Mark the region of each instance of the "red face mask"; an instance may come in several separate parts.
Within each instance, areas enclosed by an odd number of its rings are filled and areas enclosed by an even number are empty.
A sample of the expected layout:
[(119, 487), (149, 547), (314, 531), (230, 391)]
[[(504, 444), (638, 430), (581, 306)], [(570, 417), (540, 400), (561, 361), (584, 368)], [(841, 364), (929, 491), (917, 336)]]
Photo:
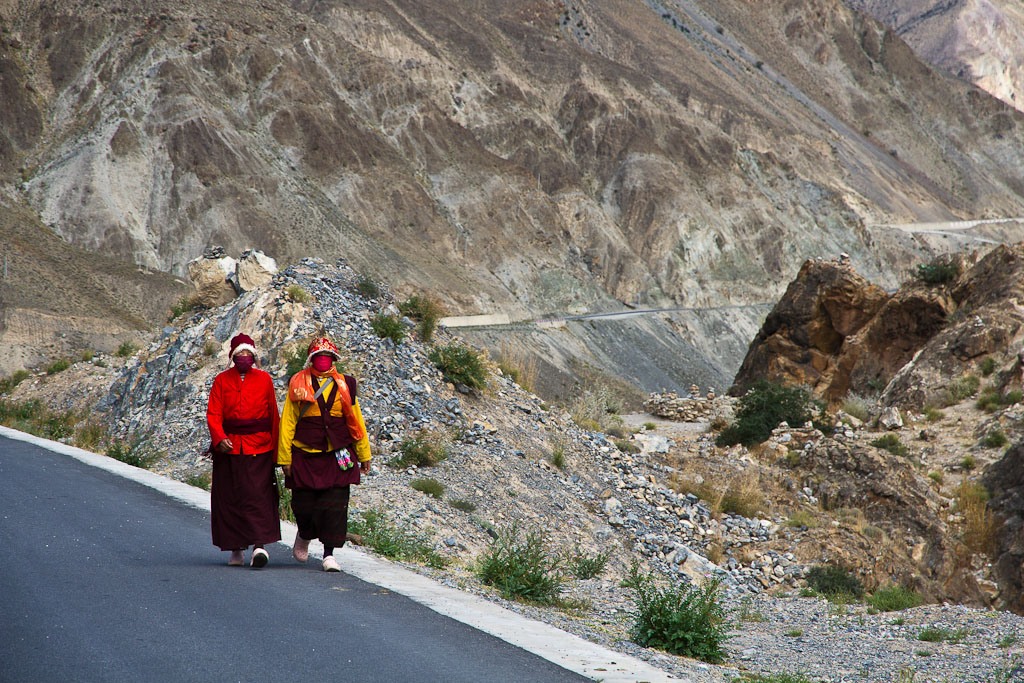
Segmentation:
[(312, 358), (311, 364), (314, 370), (318, 372), (326, 372), (332, 367), (334, 360), (330, 355), (317, 355)]
[(244, 374), (253, 367), (255, 361), (254, 357), (246, 355), (239, 355), (234, 358), (234, 365), (240, 373)]

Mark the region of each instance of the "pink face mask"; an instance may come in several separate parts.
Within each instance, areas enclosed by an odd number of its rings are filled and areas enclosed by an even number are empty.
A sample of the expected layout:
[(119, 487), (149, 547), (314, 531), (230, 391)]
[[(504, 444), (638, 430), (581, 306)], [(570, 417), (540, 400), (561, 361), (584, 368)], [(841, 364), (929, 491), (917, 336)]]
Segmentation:
[(245, 373), (253, 367), (255, 361), (254, 357), (247, 355), (239, 355), (234, 358), (234, 364), (238, 371), (243, 374)]
[(314, 356), (311, 362), (313, 369), (318, 372), (325, 372), (329, 370), (333, 364), (334, 360), (331, 356), (323, 354)]

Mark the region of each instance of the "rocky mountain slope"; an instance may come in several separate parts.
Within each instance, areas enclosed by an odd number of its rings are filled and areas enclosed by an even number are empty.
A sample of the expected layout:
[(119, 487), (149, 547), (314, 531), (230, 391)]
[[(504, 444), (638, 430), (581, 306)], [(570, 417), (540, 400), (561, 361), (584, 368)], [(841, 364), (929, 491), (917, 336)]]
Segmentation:
[(950, 74), (974, 83), (987, 92), (1018, 109), (1024, 104), (1024, 12), (1018, 2), (999, 0), (960, 0), (952, 2), (929, 0), (850, 0), (847, 4), (856, 9), (867, 12), (904, 39), (924, 60)]
[[(804, 259), (848, 253), (859, 271), (891, 289), (906, 270), (935, 252), (982, 237), (1019, 240), (1019, 224), (984, 227), (965, 233), (907, 233), (890, 226), (905, 222), (1022, 217), (1021, 114), (981, 91), (930, 69), (891, 31), (835, 0), (784, 3), (670, 1), (562, 2), (424, 2), (111, 2), (7, 0), (0, 7), (0, 202), (25, 216), (13, 226), (20, 234), (53, 233), (72, 245), (179, 277), (205, 247), (220, 243), (233, 255), (254, 246), (286, 265), (306, 256), (345, 257), (359, 273), (387, 283), (398, 293), (424, 292), (444, 302), (452, 314), (504, 312), (517, 319), (581, 310), (624, 310), (627, 305), (672, 309), (629, 328), (637, 354), (623, 356), (616, 345), (624, 328), (595, 321), (556, 332), (507, 330), (503, 338), (535, 354), (548, 376), (573, 377), (576, 366), (628, 377), (646, 390), (728, 384), (762, 318)], [(61, 304), (50, 281), (87, 279), (96, 266), (81, 258), (62, 274), (12, 267), (3, 287), (34, 287), (33, 301), (5, 303), (4, 345), (19, 350), (0, 359), (8, 373), (27, 357), (49, 362), (50, 348), (81, 352), (51, 324), (49, 345), (24, 343), (21, 319), (45, 320)], [(163, 324), (150, 308), (169, 307), (185, 292), (160, 285), (148, 293), (146, 320)], [(107, 331), (122, 336), (133, 326), (114, 317)], [(88, 316), (104, 317), (90, 296), (80, 307)], [(110, 350), (110, 340), (91, 334), (89, 343)]]
[[(570, 414), (524, 390), (492, 363), (486, 390), (460, 392), (428, 358), (428, 350), (459, 341), (443, 329), (429, 345), (413, 337), (397, 345), (374, 334), (369, 321), (379, 310), (396, 312), (390, 291), (368, 296), (357, 273), (345, 263), (306, 259), (222, 307), (182, 315), (139, 353), (125, 360), (101, 355), (60, 372), (33, 376), (17, 385), (8, 400), (39, 399), (61, 413), (72, 413), (111, 427), (105, 442), (156, 455), (155, 470), (194, 482), (207, 469), (204, 415), (206, 396), (214, 375), (225, 367), (226, 340), (242, 329), (255, 337), (262, 362), (284, 392), (287, 362), (314, 335), (326, 330), (345, 350), (345, 366), (361, 380), (361, 400), (375, 450), (375, 473), (353, 493), (353, 515), (382, 510), (397, 527), (421, 536), (451, 564), (444, 570), (419, 569), (449, 584), (501, 600), (472, 574), (475, 561), (496, 535), (515, 526), (544, 533), (550, 552), (566, 557), (608, 553), (609, 565), (598, 578), (566, 581), (565, 596), (581, 605), (570, 611), (504, 604), (599, 642), (642, 656), (679, 676), (702, 682), (726, 680), (737, 672), (812, 671), (823, 680), (890, 681), (899, 670), (919, 671), (930, 680), (986, 680), (1011, 670), (1024, 622), (1010, 614), (984, 611), (991, 607), (1019, 608), (1019, 584), (1000, 570), (999, 550), (983, 545), (964, 504), (964, 483), (997, 476), (992, 492), (1017, 491), (1014, 475), (997, 475), (1015, 456), (983, 438), (997, 428), (1017, 441), (1023, 404), (999, 401), (992, 411), (977, 404), (985, 388), (946, 405), (937, 414), (908, 404), (895, 420), (884, 402), (865, 400), (865, 419), (834, 410), (817, 425), (782, 425), (758, 448), (717, 447), (712, 426), (732, 417), (736, 399), (706, 395), (664, 396), (649, 404), (657, 413), (685, 415), (686, 423), (644, 416), (594, 432), (577, 424), (603, 418), (614, 393), (598, 396), (596, 418), (583, 400)], [(721, 577), (734, 628), (726, 667), (712, 667), (638, 647), (629, 641), (632, 604), (620, 584), (634, 566), (662, 580), (702, 581), (709, 576)], [(863, 606), (839, 609), (797, 595), (809, 569), (822, 562), (849, 567), (870, 590), (897, 583), (919, 592), (931, 604), (900, 616), (866, 614)], [(404, 442), (416, 436), (445, 446), (448, 456), (434, 467), (393, 466)], [(962, 641), (931, 645), (926, 659), (916, 634), (927, 626), (965, 631)], [(990, 379), (1016, 362), (999, 347)], [(428, 477), (444, 488), (436, 498), (412, 486)], [(885, 435), (906, 447), (902, 454), (878, 442)], [(1008, 256), (997, 249), (988, 260), (1006, 264)], [(1012, 535), (997, 543), (1015, 553)], [(961, 283), (986, 267), (983, 258)], [(789, 291), (810, 291), (804, 282)]]

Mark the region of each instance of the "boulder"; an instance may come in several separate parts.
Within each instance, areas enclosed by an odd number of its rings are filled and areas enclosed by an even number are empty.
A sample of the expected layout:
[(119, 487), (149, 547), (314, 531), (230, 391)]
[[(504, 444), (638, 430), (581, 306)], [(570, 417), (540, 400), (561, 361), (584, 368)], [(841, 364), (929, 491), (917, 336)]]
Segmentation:
[(232, 283), (240, 293), (248, 292), (270, 283), (278, 269), (274, 259), (257, 250), (249, 249), (242, 254), (237, 264)]
[(222, 249), (213, 248), (206, 251), (203, 256), (189, 261), (187, 266), (190, 280), (195, 290), (194, 301), (195, 305), (210, 308), (226, 304), (235, 298), (236, 292), (230, 281), (236, 270), (236, 261), (232, 257), (224, 255)]

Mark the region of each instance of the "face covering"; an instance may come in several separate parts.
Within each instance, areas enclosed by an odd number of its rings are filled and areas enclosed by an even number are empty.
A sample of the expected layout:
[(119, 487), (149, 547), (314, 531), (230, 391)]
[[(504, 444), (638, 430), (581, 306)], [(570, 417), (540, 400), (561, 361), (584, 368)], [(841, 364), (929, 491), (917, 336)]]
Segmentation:
[(314, 370), (318, 372), (325, 372), (329, 370), (333, 364), (334, 360), (330, 355), (318, 355), (313, 357), (311, 364)]
[(253, 356), (240, 355), (235, 357), (234, 364), (238, 371), (243, 374), (253, 367), (255, 360)]

